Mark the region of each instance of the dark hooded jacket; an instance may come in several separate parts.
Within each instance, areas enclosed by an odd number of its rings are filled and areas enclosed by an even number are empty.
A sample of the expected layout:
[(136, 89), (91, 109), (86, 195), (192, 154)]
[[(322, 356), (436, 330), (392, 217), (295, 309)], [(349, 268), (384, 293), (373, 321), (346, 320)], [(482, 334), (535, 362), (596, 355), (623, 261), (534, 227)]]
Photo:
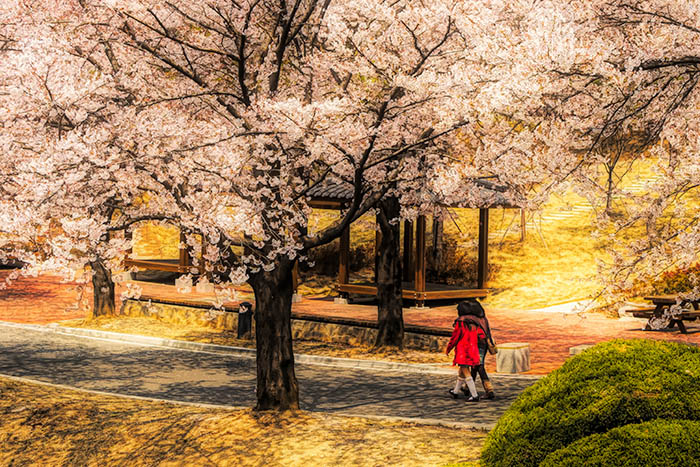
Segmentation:
[(485, 315), (485, 311), (479, 302), (473, 302), (478, 306), (470, 306), (469, 302), (464, 301), (458, 304), (458, 308), (460, 316), (459, 320), (475, 324), (477, 326), (484, 332), (487, 340), (491, 345), (495, 345), (492, 337), (488, 320)]

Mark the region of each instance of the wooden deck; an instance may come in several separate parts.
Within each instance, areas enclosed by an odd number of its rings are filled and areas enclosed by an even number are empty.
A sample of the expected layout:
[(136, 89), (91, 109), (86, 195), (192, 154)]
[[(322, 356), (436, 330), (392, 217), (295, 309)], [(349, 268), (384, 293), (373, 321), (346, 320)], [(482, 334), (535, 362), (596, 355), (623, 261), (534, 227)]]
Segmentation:
[(124, 263), (126, 267), (136, 267), (141, 269), (154, 270), (183, 273), (191, 273), (194, 268), (199, 269), (191, 265), (183, 265), (179, 259), (126, 259)]
[[(470, 289), (442, 284), (426, 283), (426, 291), (417, 291), (413, 283), (409, 282), (402, 282), (402, 298), (423, 301), (454, 299), (477, 298), (485, 298), (489, 293), (488, 289)], [(336, 284), (338, 292), (342, 293), (375, 296), (377, 295), (377, 288), (375, 284), (371, 283), (340, 283)]]

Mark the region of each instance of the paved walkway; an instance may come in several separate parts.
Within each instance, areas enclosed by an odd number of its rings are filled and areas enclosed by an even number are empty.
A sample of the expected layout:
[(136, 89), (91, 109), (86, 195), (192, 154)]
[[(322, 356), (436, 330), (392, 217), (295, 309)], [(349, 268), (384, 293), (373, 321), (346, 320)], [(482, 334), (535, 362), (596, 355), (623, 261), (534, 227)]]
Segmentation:
[[(166, 348), (145, 347), (96, 339), (89, 339), (0, 325), (0, 374), (22, 377), (80, 388), (123, 394), (192, 402), (250, 407), (255, 404), (255, 359)], [(515, 398), (527, 387), (536, 381), (531, 378), (493, 378), (499, 397), (495, 400), (467, 404), (463, 399), (453, 400), (445, 391), (454, 384), (454, 376), (417, 373), (338, 368), (306, 364), (295, 364), (300, 387), (301, 408), (305, 410), (361, 416), (391, 416), (426, 421), (458, 422), (489, 430)]]
[[(646, 320), (633, 318), (611, 319), (599, 314), (590, 313), (582, 315), (558, 313), (554, 312), (493, 309), (487, 307), (487, 313), (493, 334), (498, 343), (515, 342), (530, 343), (531, 355), (531, 374), (546, 374), (561, 366), (569, 356), (569, 348), (581, 344), (593, 344), (617, 338), (646, 338), (700, 344), (700, 326), (692, 323), (688, 326), (689, 334), (683, 335), (676, 330), (668, 331), (642, 331)], [(294, 305), (294, 311), (317, 315), (326, 315), (372, 319), (376, 319), (376, 307), (364, 305), (338, 305), (331, 302), (322, 302), (323, 306), (316, 300), (308, 299)], [(451, 305), (423, 310), (404, 310), (404, 319), (406, 323), (451, 329), (453, 322), (457, 315), (455, 306)], [(495, 358), (487, 358), (487, 369), (490, 373), (495, 372)]]
[[(493, 309), (487, 307), (487, 312), (495, 338), (499, 343), (514, 342), (528, 342), (531, 347), (531, 374), (546, 374), (559, 367), (569, 356), (569, 348), (581, 344), (592, 344), (616, 338), (643, 338), (669, 340), (700, 345), (700, 324), (689, 323), (689, 334), (683, 335), (676, 330), (651, 332), (642, 330), (645, 320), (631, 318), (611, 319), (598, 314), (577, 315), (554, 312)], [(10, 289), (0, 290), (0, 320), (24, 323), (46, 323), (59, 320), (83, 317), (84, 313), (74, 307), (79, 292), (74, 284), (61, 284), (58, 279), (50, 276), (42, 276), (38, 278), (23, 278), (16, 282)], [(319, 316), (330, 316), (369, 320), (376, 320), (376, 306), (357, 304), (342, 305), (333, 303), (332, 299), (305, 299), (293, 305), (293, 312)], [(450, 329), (456, 316), (455, 305), (420, 310), (404, 309), (404, 319), (407, 324), (412, 324)], [(148, 283), (139, 283), (143, 288), (143, 293), (178, 300), (211, 301), (211, 294), (179, 294), (173, 286)], [(495, 372), (495, 358), (488, 357), (487, 363), (488, 372)], [(7, 275), (8, 271), (0, 271), (0, 280)], [(86, 292), (91, 300), (91, 292), (89, 288)]]

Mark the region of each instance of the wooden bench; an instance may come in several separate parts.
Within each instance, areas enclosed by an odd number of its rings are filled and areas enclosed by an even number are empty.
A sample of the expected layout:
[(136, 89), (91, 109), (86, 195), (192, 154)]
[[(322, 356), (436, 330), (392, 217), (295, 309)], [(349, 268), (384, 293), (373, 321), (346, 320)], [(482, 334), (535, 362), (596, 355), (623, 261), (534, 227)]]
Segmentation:
[(655, 307), (638, 307), (640, 308), (628, 309), (625, 310), (626, 313), (631, 313), (634, 317), (641, 318), (650, 318), (653, 316), (656, 309)]
[[(666, 303), (660, 303), (655, 307), (643, 307), (627, 310), (629, 312), (635, 317), (649, 319), (662, 316), (665, 307), (670, 306)], [(686, 334), (687, 330), (683, 321), (696, 321), (700, 316), (700, 311), (683, 311), (675, 318), (671, 318), (667, 329), (671, 329), (677, 326), (681, 333)], [(647, 330), (651, 330), (651, 327), (648, 322), (644, 329)]]

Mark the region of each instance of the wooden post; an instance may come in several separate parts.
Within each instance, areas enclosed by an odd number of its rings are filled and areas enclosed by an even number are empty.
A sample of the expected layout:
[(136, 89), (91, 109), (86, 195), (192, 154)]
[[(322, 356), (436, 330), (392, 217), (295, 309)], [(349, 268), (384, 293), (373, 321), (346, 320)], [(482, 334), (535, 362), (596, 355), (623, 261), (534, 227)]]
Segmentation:
[(479, 233), (478, 256), (477, 287), (479, 289), (484, 288), (485, 284), (488, 279), (488, 238), (489, 208), (480, 208), (479, 225)]
[(442, 255), (443, 241), (443, 222), (439, 219), (433, 218), (432, 237), (432, 248), (431, 269), (438, 273), (441, 269), (443, 259)]
[(382, 234), (379, 228), (378, 229), (379, 224), (378, 219), (375, 224), (375, 242), (374, 257), (375, 261), (374, 262), (374, 283), (377, 284), (377, 275), (379, 256), (379, 249), (381, 244)]
[(293, 295), (296, 295), (297, 293), (299, 282), (298, 261), (295, 261), (292, 270)]
[(404, 231), (403, 254), (403, 281), (410, 282), (415, 278), (411, 275), (414, 274), (413, 265), (413, 253), (412, 249), (413, 243), (413, 223), (407, 219), (404, 223)]
[(525, 210), (521, 208), (520, 211), (521, 217), (520, 221), (521, 227), (521, 234), (520, 241), (524, 243), (526, 236), (526, 214)]
[[(206, 244), (205, 235), (201, 235), (201, 249), (199, 265), (199, 270), (200, 274), (204, 275), (206, 273), (206, 269), (205, 260), (204, 256), (206, 252)], [(210, 280), (212, 279), (211, 274), (212, 273), (208, 273), (207, 275), (207, 279)]]
[[(131, 230), (127, 227), (124, 231), (124, 236), (125, 240), (132, 240), (133, 238), (133, 231)], [(133, 252), (133, 246), (130, 246), (128, 250), (127, 249), (126, 258), (127, 260), (131, 259)]]
[(179, 251), (179, 264), (180, 272), (190, 273), (189, 266), (191, 266), (191, 249), (186, 242), (187, 238), (185, 233), (181, 228), (180, 233), (180, 244), (185, 244), (185, 248), (181, 248)]
[(425, 277), (426, 269), (425, 253), (426, 237), (426, 221), (425, 216), (421, 215), (417, 218), (416, 227), (416, 247), (415, 270), (415, 277), (416, 305), (419, 308), (424, 306), (424, 294), (426, 287)]
[[(350, 226), (348, 225), (343, 231), (340, 238), (339, 253), (339, 261), (338, 284), (349, 284), (349, 260), (350, 238)], [(340, 296), (344, 298), (347, 296), (347, 293), (341, 291)]]

